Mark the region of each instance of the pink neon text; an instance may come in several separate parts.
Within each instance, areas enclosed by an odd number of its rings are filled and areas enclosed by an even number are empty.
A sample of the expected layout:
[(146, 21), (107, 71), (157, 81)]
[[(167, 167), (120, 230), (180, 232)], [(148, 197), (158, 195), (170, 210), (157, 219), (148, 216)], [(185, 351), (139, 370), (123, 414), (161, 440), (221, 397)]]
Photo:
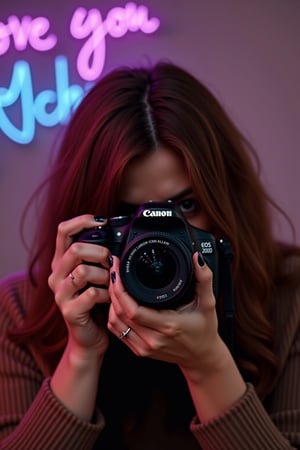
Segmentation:
[(77, 39), (82, 39), (87, 38), (78, 55), (77, 62), (77, 68), (78, 72), (82, 78), (89, 81), (94, 80), (99, 77), (102, 72), (105, 61), (106, 49), (105, 37), (108, 33), (111, 37), (120, 38), (125, 35), (128, 31), (133, 32), (140, 30), (146, 34), (154, 33), (158, 28), (160, 24), (159, 19), (155, 18), (148, 19), (148, 8), (142, 5), (138, 6), (134, 2), (129, 2), (124, 7), (117, 7), (113, 8), (109, 11), (105, 20), (103, 21), (100, 11), (96, 9), (91, 9), (88, 11), (84, 8), (78, 8), (74, 13), (70, 25), (70, 31), (72, 36)]
[[(108, 11), (105, 21), (103, 20), (100, 11), (94, 8), (89, 10), (80, 7), (75, 10), (70, 22), (70, 33), (76, 39), (86, 39), (78, 54), (77, 61), (77, 70), (82, 79), (88, 81), (92, 81), (98, 78), (101, 74), (105, 63), (106, 51), (106, 45), (105, 36), (109, 35), (114, 38), (121, 38), (128, 32), (134, 32), (141, 31), (146, 34), (154, 33), (159, 27), (161, 23), (157, 17), (148, 18), (149, 11), (147, 7), (143, 5), (137, 5), (133, 2), (129, 2), (123, 7), (115, 7)], [(56, 46), (58, 39), (56, 35), (50, 32), (50, 21), (45, 17), (39, 17), (33, 18), (26, 15), (20, 19), (14, 15), (10, 15), (7, 20), (7, 25), (0, 21), (0, 55), (4, 55), (9, 49), (12, 44), (17, 51), (23, 51), (29, 46), (38, 51), (44, 52), (52, 49)]]
[(24, 16), (21, 20), (16, 16), (12, 15), (8, 17), (6, 26), (3, 22), (0, 22), (0, 55), (4, 55), (9, 49), (11, 41), (12, 40), (17, 51), (25, 50), (29, 44), (34, 49), (40, 51), (47, 51), (55, 47), (57, 40), (57, 36), (53, 34), (46, 35), (50, 28), (50, 23), (48, 19), (44, 17), (31, 18), (30, 16)]

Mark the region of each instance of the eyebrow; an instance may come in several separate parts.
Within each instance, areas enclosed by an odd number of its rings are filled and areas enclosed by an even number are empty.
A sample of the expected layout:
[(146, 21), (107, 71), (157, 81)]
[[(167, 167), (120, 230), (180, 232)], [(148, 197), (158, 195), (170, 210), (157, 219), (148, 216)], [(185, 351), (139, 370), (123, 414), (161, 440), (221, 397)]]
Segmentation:
[(178, 201), (185, 197), (187, 195), (191, 194), (193, 191), (191, 187), (189, 187), (172, 197), (168, 199), (174, 202)]

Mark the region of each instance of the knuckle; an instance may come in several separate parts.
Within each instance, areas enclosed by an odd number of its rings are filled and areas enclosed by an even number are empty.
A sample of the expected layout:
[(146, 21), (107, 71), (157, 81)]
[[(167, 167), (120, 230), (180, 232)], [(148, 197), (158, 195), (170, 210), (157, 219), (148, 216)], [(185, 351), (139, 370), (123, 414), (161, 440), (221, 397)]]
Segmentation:
[(150, 352), (144, 348), (142, 349), (136, 349), (134, 353), (136, 354), (136, 356), (143, 358), (149, 357), (150, 356)]
[(60, 236), (64, 236), (66, 234), (67, 226), (67, 221), (63, 221), (59, 223), (57, 229), (57, 234)]
[(154, 353), (161, 349), (161, 345), (159, 343), (156, 339), (152, 339), (150, 338), (147, 343), (147, 348), (148, 356), (149, 356)]
[(108, 330), (112, 332), (116, 329), (117, 325), (117, 322), (115, 318), (110, 318), (107, 323), (107, 328), (110, 329)]
[(141, 309), (142, 308), (139, 304), (134, 301), (126, 304), (126, 314), (127, 318), (133, 322), (137, 322), (137, 323), (142, 319), (143, 313)]
[(54, 278), (53, 273), (51, 273), (48, 278), (48, 286), (49, 286), (52, 291), (54, 287)]
[(76, 277), (79, 280), (85, 279), (88, 274), (88, 266), (85, 264), (79, 264), (76, 268), (76, 272), (74, 269), (73, 273), (76, 273)]
[(167, 323), (164, 329), (164, 334), (168, 337), (173, 337), (177, 335), (178, 334), (178, 330), (176, 325), (172, 323)]
[(129, 308), (128, 308), (127, 312), (127, 316), (130, 321), (134, 322), (138, 322), (140, 314), (139, 315), (138, 307), (135, 305), (134, 305)]
[(89, 286), (91, 287), (88, 287), (85, 291), (86, 296), (93, 300), (98, 297), (98, 289), (93, 286)]
[(81, 253), (81, 247), (82, 247), (80, 243), (74, 242), (69, 248), (70, 255), (73, 257), (77, 258)]

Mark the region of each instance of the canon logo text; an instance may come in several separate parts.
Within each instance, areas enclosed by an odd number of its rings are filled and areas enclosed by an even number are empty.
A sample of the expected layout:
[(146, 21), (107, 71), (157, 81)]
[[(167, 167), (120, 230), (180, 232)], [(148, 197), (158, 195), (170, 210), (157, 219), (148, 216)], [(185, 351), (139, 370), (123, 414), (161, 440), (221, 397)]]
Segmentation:
[(148, 217), (172, 217), (172, 211), (168, 210), (167, 211), (163, 210), (155, 210), (147, 209), (143, 211), (143, 216)]

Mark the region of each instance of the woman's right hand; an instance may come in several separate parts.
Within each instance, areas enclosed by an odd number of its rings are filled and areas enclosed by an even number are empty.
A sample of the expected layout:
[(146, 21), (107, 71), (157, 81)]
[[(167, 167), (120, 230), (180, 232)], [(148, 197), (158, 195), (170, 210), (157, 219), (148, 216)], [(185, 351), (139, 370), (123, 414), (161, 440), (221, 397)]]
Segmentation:
[[(105, 320), (96, 320), (91, 313), (92, 308), (97, 304), (102, 304), (110, 301), (108, 292), (109, 278), (109, 264), (108, 260), (110, 253), (109, 248), (93, 244), (74, 242), (73, 236), (84, 229), (106, 224), (106, 220), (100, 223), (91, 215), (82, 215), (66, 221), (59, 224), (57, 233), (55, 253), (52, 262), (52, 272), (49, 278), (49, 285), (54, 294), (56, 302), (66, 323), (69, 335), (69, 340), (68, 344), (72, 351), (79, 354), (85, 359), (88, 355), (101, 359), (108, 347), (108, 336)], [(88, 283), (93, 285), (86, 287)]]
[[(58, 227), (55, 252), (52, 263), (52, 272), (49, 278), (49, 285), (54, 294), (56, 302), (65, 321), (68, 331), (68, 341), (62, 357), (51, 378), (51, 387), (54, 394), (67, 409), (85, 421), (91, 421), (94, 413), (100, 373), (104, 356), (109, 344), (109, 339), (105, 321), (96, 321), (91, 312), (92, 308), (97, 304), (105, 303), (110, 301), (108, 292), (109, 278), (109, 264), (108, 259), (110, 252), (107, 248), (93, 244), (74, 242), (74, 236), (85, 228), (90, 228), (100, 225), (92, 215), (82, 215), (70, 220), (60, 223)], [(100, 286), (87, 286), (88, 283)], [(107, 224), (104, 220), (101, 225)]]

